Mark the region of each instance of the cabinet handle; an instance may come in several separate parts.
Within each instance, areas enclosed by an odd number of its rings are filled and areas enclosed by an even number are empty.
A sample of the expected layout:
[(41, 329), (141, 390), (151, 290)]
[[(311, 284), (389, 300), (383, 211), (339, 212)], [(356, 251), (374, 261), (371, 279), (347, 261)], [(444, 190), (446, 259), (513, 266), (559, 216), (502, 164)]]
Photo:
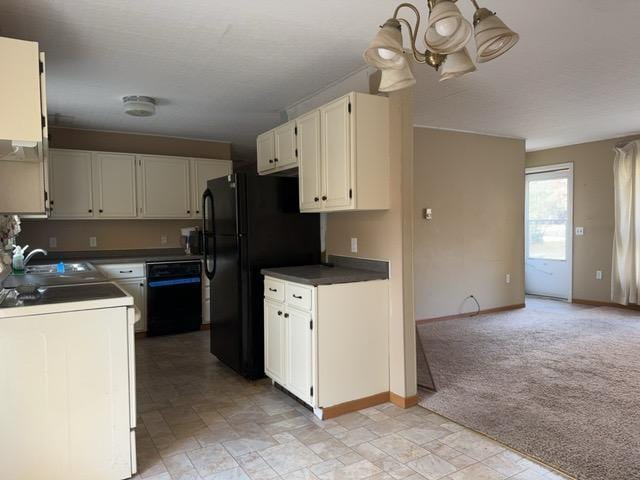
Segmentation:
[(278, 162), (278, 158), (275, 158), (274, 161), (275, 162), (277, 163)]
[(327, 196), (322, 196), (322, 200), (325, 201), (327, 200)]
[(133, 270), (128, 270), (126, 271), (120, 271), (118, 272), (122, 274), (129, 273), (133, 273)]
[(283, 312), (282, 311), (278, 311), (277, 313), (280, 317), (281, 316)]
[(269, 291), (273, 292), (277, 292), (277, 289), (272, 289), (274, 288), (269, 287)]
[(188, 211), (185, 213), (190, 214), (191, 213), (190, 210), (186, 210)]
[(199, 214), (199, 210), (196, 210), (196, 214)]
[(302, 296), (298, 296), (294, 294), (293, 293), (293, 298), (300, 299), (304, 298)]
[(99, 213), (103, 213), (103, 209), (99, 209)]
[(140, 287), (144, 287), (144, 283), (140, 283), (139, 285)]
[(314, 202), (318, 202), (319, 201), (319, 197), (314, 197)]
[(284, 316), (285, 318), (289, 318), (289, 314), (287, 313), (285, 313)]
[(275, 162), (271, 159), (269, 159), (269, 163), (273, 163)]
[(94, 210), (90, 209), (89, 208), (88, 213), (92, 213), (93, 211)]

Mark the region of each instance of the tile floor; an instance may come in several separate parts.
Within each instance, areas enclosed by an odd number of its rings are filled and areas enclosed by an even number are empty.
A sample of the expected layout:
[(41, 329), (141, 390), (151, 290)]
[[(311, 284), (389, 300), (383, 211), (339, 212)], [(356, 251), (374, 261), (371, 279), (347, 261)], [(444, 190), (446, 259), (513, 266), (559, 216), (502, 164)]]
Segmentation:
[(137, 342), (138, 418), (137, 443), (139, 478), (154, 480), (266, 480), (271, 479), (368, 480), (439, 480), (546, 480), (566, 478), (478, 434), (420, 407), (405, 410), (386, 404), (322, 422), (289, 397), (272, 387), (270, 381), (248, 382), (220, 363), (208, 352), (208, 331), (177, 336), (143, 339)]

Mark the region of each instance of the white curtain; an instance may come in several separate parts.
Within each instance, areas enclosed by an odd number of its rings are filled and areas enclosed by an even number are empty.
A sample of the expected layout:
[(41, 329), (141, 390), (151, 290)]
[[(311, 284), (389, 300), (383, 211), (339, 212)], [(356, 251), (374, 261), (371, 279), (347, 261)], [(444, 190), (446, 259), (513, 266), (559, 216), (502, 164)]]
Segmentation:
[(615, 148), (616, 156), (614, 162), (615, 228), (614, 236), (612, 270), (612, 290), (611, 297), (613, 302), (624, 305), (639, 303), (640, 295), (640, 151), (640, 140), (636, 140)]

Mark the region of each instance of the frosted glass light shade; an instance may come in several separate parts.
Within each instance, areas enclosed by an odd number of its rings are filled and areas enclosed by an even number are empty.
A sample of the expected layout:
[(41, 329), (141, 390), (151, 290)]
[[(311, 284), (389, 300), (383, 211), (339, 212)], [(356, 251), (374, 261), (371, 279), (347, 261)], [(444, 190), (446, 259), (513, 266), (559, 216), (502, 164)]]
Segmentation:
[(367, 50), (363, 53), (363, 57), (366, 63), (374, 67), (382, 70), (389, 69), (402, 69), (406, 62), (403, 56), (402, 37), (400, 23), (394, 19), (388, 19), (378, 32)]
[(437, 2), (430, 13), (427, 29), (425, 36), (425, 42), (430, 50), (435, 53), (444, 54), (453, 53), (462, 49), (469, 41), (473, 33), (473, 29), (471, 25), (462, 15), (455, 3), (449, 0), (442, 0)]
[(479, 20), (475, 20), (475, 38), (477, 53), (477, 62), (483, 63), (493, 59), (503, 54), (513, 47), (519, 41), (519, 35), (510, 29), (501, 21), (499, 17), (486, 9), (481, 9), (476, 12), (474, 17)]
[(459, 77), (472, 72), (477, 69), (469, 55), (467, 47), (462, 50), (448, 55), (441, 68), (441, 76), (440, 81), (443, 81)]
[(386, 69), (381, 71), (381, 81), (378, 90), (381, 92), (391, 92), (410, 87), (416, 84), (416, 81), (411, 71), (409, 64), (403, 56), (404, 67), (400, 69)]

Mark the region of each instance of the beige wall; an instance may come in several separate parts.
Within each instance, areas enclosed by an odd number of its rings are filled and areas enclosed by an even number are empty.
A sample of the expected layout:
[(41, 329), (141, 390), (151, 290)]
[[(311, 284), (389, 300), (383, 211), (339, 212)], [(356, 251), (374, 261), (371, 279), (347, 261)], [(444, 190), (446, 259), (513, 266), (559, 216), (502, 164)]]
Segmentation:
[[(479, 300), (482, 310), (524, 303), (524, 184), (525, 144), (520, 140), (415, 127), (414, 203), (414, 262), (416, 319), (428, 319), (475, 311), (475, 303), (464, 298), (472, 294)], [(433, 220), (425, 221), (422, 217), (422, 208), (432, 208)], [(511, 274), (511, 284), (506, 284), (506, 274)]]
[[(201, 220), (169, 220), (165, 221), (149, 220), (75, 220), (71, 221), (55, 220), (22, 220), (22, 231), (17, 239), (20, 244), (27, 244), (34, 248), (39, 247), (54, 251), (122, 250), (131, 249), (176, 248), (181, 247), (180, 240), (180, 229), (185, 227), (200, 226)], [(57, 248), (48, 248), (49, 237), (56, 237), (57, 243)], [(92, 235), (97, 238), (97, 248), (89, 247), (89, 239)], [(161, 244), (161, 238), (165, 234), (167, 238), (167, 244)]]
[(415, 325), (413, 311), (413, 291), (410, 265), (411, 261), (411, 173), (413, 154), (412, 106), (413, 102), (412, 90), (390, 94), (392, 132), (391, 139), (391, 209), (384, 211), (332, 213), (327, 215), (326, 245), (327, 253), (340, 255), (355, 256), (350, 250), (350, 238), (358, 238), (358, 257), (389, 260), (390, 264), (390, 391), (406, 398), (416, 394)]
[[(18, 242), (36, 247), (48, 248), (48, 237), (57, 237), (57, 247), (48, 249), (54, 251), (68, 251), (91, 250), (88, 239), (91, 235), (97, 237), (97, 250), (145, 249), (150, 248), (180, 248), (180, 228), (200, 225), (200, 219), (192, 220), (80, 220), (72, 221), (50, 220), (24, 220)], [(230, 160), (231, 152), (231, 144), (227, 143), (167, 137), (53, 127), (51, 130), (51, 148), (62, 148), (149, 154), (160, 154)], [(161, 244), (161, 235), (167, 235), (167, 244)]]
[(184, 156), (227, 160), (231, 159), (231, 143), (147, 135), (115, 132), (53, 127), (49, 129), (50, 135), (50, 147), (131, 153), (144, 154), (158, 154), (176, 156)]
[[(614, 224), (613, 167), (614, 154), (613, 147), (623, 139), (612, 139), (603, 141), (594, 142), (528, 153), (526, 157), (526, 167), (532, 167), (571, 162), (574, 166), (574, 227), (584, 227), (584, 236), (573, 237), (573, 299), (610, 302), (612, 248)], [(603, 280), (596, 280), (596, 270), (603, 270)]]

